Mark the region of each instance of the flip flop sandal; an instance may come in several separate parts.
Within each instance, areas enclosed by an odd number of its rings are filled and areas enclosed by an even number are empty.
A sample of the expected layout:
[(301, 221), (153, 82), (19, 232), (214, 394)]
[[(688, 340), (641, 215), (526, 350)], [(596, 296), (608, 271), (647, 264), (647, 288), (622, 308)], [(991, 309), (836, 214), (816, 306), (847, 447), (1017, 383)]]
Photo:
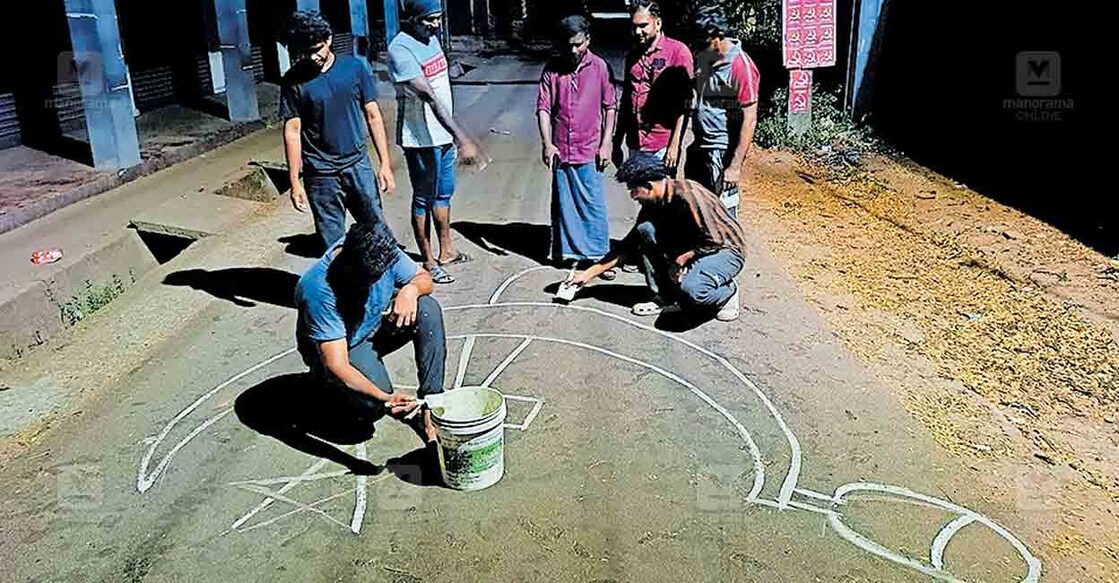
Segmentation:
[(460, 252), (453, 258), (451, 260), (439, 262), (439, 265), (443, 266), (447, 266), (465, 263), (472, 261), (473, 257), (464, 252)]
[(634, 305), (631, 309), (631, 311), (634, 315), (641, 316), (655, 316), (660, 314), (663, 308), (658, 304), (654, 302), (643, 302)]
[(617, 276), (617, 271), (614, 269), (610, 269), (605, 271), (599, 276), (602, 280), (607, 281), (614, 281)]
[(428, 271), (430, 271), (434, 284), (450, 284), (456, 282), (455, 278), (448, 273), (442, 266), (437, 265)]

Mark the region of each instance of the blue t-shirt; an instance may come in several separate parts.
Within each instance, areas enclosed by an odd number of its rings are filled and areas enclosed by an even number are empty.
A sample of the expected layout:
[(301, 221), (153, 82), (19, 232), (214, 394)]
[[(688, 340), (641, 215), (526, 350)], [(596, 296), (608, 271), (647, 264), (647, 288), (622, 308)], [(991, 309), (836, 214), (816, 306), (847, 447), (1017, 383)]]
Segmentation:
[(377, 92), (371, 68), (366, 61), (352, 56), (337, 55), (333, 65), (323, 73), (310, 61), (294, 67), (284, 76), (281, 89), (280, 116), (285, 121), (299, 117), (302, 126), (301, 135), (303, 165), (306, 172), (320, 174), (337, 173), (366, 156), (366, 138), (367, 132), (364, 109), (367, 103), (377, 101)]
[(348, 328), (337, 306), (337, 297), (327, 281), (327, 270), (334, 257), (334, 251), (343, 244), (344, 238), (331, 246), (327, 253), (302, 275), (296, 287), (295, 303), (298, 313), (296, 332), (297, 347), (305, 363), (311, 366), (320, 361), (317, 344), (323, 342), (346, 338), (348, 348), (353, 348), (374, 334), (378, 329), (383, 318), (382, 314), (389, 305), (397, 289), (409, 283), (419, 272), (418, 266), (402, 251), (396, 249), (397, 258), (393, 264), (371, 288), (366, 302), (363, 320), (359, 325)]

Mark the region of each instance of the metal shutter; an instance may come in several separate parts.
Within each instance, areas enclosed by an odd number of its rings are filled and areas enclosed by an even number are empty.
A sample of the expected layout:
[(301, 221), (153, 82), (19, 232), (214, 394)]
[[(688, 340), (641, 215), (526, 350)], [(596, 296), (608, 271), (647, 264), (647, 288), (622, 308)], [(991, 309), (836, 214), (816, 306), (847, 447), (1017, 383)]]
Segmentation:
[(8, 148), (21, 144), (21, 139), (19, 121), (16, 108), (15, 99), (13, 94), (0, 94), (0, 148)]

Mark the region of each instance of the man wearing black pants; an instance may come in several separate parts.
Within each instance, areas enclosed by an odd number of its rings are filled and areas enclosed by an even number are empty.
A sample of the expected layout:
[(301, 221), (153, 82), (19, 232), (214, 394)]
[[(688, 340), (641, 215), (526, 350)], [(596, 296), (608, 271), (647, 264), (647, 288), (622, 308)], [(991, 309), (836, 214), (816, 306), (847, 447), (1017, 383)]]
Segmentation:
[[(347, 209), (357, 222), (378, 222), (383, 221), (379, 191), (386, 193), (395, 188), (385, 127), (377, 101), (377, 92), (369, 62), (351, 56), (337, 55), (331, 50), (331, 28), (317, 12), (295, 12), (283, 39), (296, 61), (282, 81), (280, 111), (284, 124), (284, 146), (292, 186), (291, 197), (294, 207), (301, 212), (311, 211), (317, 232), (325, 248), (334, 245), (345, 233), (345, 216)], [(365, 144), (367, 133), (372, 139), (380, 162), (375, 175)]]
[[(343, 240), (336, 243), (298, 281), (295, 300), (298, 316), (296, 335), (298, 350), (314, 376), (325, 390), (340, 392), (360, 423), (374, 423), (387, 412), (397, 415), (409, 413), (417, 406), (415, 397), (395, 392), (382, 358), (410, 343), (414, 349), (419, 381), (419, 397), (442, 392), (446, 353), (445, 334), (441, 306), (430, 295), (434, 287), (431, 276), (407, 257), (398, 247), (395, 239), (382, 222), (372, 224), (356, 223)], [(413, 427), (430, 443), (435, 437), (429, 414), (426, 410)]]

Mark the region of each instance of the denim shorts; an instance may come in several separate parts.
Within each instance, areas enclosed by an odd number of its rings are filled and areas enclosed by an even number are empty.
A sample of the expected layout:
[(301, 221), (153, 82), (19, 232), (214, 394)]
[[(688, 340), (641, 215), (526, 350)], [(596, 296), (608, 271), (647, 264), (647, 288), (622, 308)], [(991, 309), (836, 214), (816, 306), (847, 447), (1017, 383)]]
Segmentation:
[(454, 145), (447, 145), (424, 148), (406, 148), (404, 151), (413, 192), (412, 201), (413, 214), (422, 215), (437, 207), (449, 207), (455, 188), (455, 168), (457, 151)]

